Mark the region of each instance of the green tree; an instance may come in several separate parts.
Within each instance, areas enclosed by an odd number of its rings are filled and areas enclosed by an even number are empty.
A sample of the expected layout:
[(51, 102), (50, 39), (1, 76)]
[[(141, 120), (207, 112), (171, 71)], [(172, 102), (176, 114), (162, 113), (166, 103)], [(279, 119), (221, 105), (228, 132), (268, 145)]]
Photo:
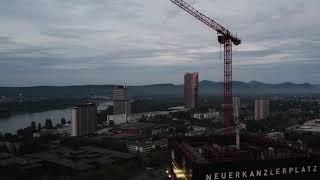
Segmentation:
[(23, 129), (18, 129), (17, 131), (17, 135), (22, 136), (23, 136)]
[(58, 125), (57, 123), (55, 127), (58, 128), (62, 128), (62, 126), (59, 122)]
[(151, 153), (150, 162), (153, 167), (160, 167), (167, 164), (168, 162), (168, 152), (166, 150), (158, 149), (156, 150)]
[(65, 118), (61, 118), (61, 125), (65, 125), (66, 123), (66, 119)]
[(31, 126), (30, 126), (33, 132), (35, 132), (37, 129), (36, 123), (33, 121), (31, 122)]
[(49, 117), (49, 119), (46, 119), (45, 126), (46, 129), (52, 129), (53, 125), (52, 126), (52, 121)]
[(113, 120), (110, 120), (109, 122), (109, 126), (113, 127), (115, 124)]
[(33, 131), (31, 127), (29, 127), (22, 129), (18, 129), (17, 131), (17, 135), (23, 137), (24, 139), (29, 138), (31, 138), (33, 134)]
[(8, 140), (12, 138), (14, 136), (10, 133), (5, 133), (4, 136), (5, 139)]
[(41, 123), (38, 123), (38, 129), (36, 130), (40, 131), (42, 127)]

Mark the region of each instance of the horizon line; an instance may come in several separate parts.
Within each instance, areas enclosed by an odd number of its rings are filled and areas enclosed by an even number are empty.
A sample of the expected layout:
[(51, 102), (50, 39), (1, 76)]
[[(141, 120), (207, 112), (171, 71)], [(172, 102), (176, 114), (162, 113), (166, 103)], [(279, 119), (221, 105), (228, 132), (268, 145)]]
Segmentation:
[[(0, 86), (0, 88), (24, 88), (43, 87), (62, 87), (87, 86), (116, 86), (121, 85), (116, 83), (114, 84), (83, 84), (65, 85), (34, 85), (28, 86)], [(234, 80), (236, 81), (231, 81), (234, 82), (249, 83), (254, 82), (271, 85), (275, 85), (279, 84), (290, 83), (296, 85), (304, 85), (302, 84), (316, 85), (314, 86), (320, 85), (320, 84), (312, 83), (309, 82), (297, 83), (289, 81), (282, 82), (276, 83), (269, 83), (261, 81), (254, 80), (250, 81), (240, 81)], [(126, 85), (130, 87), (139, 86), (143, 86), (162, 85), (169, 85), (167, 84), (174, 85), (183, 85), (183, 83), (177, 83), (177, 84), (167, 82), (169, 83), (157, 83), (143, 84), (137, 85), (139, 84), (133, 85), (128, 85), (128, 84)], [(215, 83), (225, 83), (222, 81), (202, 80), (198, 83), (205, 81), (207, 81)]]

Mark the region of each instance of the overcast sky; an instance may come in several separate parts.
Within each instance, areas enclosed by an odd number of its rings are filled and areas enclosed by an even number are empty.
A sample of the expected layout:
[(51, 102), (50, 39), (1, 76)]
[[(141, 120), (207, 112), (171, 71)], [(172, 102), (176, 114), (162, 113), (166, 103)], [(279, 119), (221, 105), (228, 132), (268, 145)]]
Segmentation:
[[(217, 33), (179, 8), (168, 0), (0, 0), (0, 86), (72, 85), (91, 84), (127, 84), (182, 83), (184, 72), (199, 72), (201, 80), (223, 81), (223, 63), (220, 59), (220, 47), (217, 41)], [(185, 0), (205, 14), (214, 19), (239, 36), (243, 43), (238, 47), (234, 47), (233, 56), (233, 79), (246, 82), (254, 80), (271, 83), (285, 82), (289, 81), (297, 83), (309, 82), (314, 83), (320, 83), (320, 20), (320, 0)]]

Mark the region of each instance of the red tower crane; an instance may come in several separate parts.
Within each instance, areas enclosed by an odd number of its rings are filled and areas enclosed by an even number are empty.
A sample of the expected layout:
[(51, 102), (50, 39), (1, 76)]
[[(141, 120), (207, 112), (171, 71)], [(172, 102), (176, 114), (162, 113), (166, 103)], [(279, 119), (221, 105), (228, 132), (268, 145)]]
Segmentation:
[(211, 28), (218, 32), (218, 39), (219, 43), (224, 45), (224, 116), (225, 134), (228, 135), (230, 127), (235, 125), (233, 118), (233, 112), (232, 91), (232, 44), (237, 45), (241, 45), (241, 40), (237, 36), (233, 34), (227, 29), (222, 26), (215, 21), (205, 15), (201, 13), (183, 0), (169, 0), (193, 16)]

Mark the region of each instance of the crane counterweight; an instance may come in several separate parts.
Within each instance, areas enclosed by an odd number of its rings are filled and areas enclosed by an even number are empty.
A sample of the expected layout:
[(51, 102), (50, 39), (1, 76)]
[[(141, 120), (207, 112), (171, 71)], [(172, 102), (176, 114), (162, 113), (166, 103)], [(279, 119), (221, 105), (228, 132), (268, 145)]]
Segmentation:
[(225, 39), (223, 35), (221, 34), (219, 34), (218, 37), (218, 41), (220, 44), (224, 44), (224, 39)]

